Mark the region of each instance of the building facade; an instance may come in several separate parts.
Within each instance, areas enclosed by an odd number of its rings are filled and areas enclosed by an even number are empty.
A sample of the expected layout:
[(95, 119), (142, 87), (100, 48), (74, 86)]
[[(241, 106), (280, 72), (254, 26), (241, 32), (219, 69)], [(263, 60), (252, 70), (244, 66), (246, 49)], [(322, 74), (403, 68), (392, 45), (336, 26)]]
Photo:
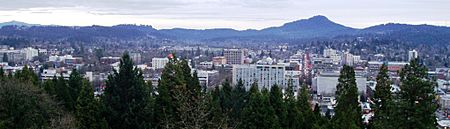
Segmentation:
[(237, 64), (243, 64), (245, 59), (245, 57), (244, 50), (242, 49), (224, 49), (224, 55), (227, 62), (227, 64), (232, 64), (230, 65)]
[(289, 80), (291, 80), (294, 88), (297, 89), (299, 85), (299, 78), (296, 76), (287, 75), (287, 73), (284, 65), (264, 65), (249, 64), (245, 65), (235, 65), (233, 66), (232, 75), (232, 80), (233, 84), (237, 84), (240, 78), (242, 80), (246, 89), (249, 90), (252, 84), (256, 82), (257, 82), (259, 90), (265, 88), (269, 89), (275, 84), (283, 88), (286, 88), (288, 84)]

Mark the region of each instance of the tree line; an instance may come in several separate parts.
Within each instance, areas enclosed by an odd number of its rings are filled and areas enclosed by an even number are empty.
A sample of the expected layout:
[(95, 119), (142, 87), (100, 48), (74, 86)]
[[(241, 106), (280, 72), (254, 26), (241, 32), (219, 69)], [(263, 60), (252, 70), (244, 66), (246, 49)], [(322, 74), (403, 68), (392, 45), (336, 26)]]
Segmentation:
[(354, 71), (352, 67), (344, 66), (339, 77), (336, 94), (337, 103), (334, 117), (328, 111), (325, 115), (321, 115), (321, 109), (318, 104), (313, 104), (310, 92), (306, 85), (296, 90), (290, 80), (285, 89), (275, 85), (268, 89), (258, 89), (258, 83), (253, 83), (248, 92), (240, 79), (235, 86), (226, 80), (214, 89), (208, 90), (200, 85), (196, 72), (191, 75), (191, 70), (186, 60), (180, 60), (175, 57), (171, 58), (163, 71), (157, 86), (153, 86), (151, 82), (145, 82), (141, 71), (135, 67), (129, 55), (125, 53), (120, 61), (119, 69), (113, 71), (106, 80), (106, 87), (102, 95), (95, 97), (93, 87), (77, 70), (73, 70), (67, 81), (61, 76), (45, 81), (40, 81), (35, 73), (26, 67), (14, 74), (7, 74), (0, 68), (0, 128), (60, 128), (95, 129), (115, 129), (180, 128), (192, 129), (209, 128), (230, 128), (255, 129), (259, 128), (308, 129), (321, 129), (330, 128), (334, 129), (379, 128), (403, 128), (407, 129), (416, 128), (434, 128), (436, 123), (434, 115), (435, 107), (432, 81), (426, 79), (426, 69), (415, 60), (400, 71), (402, 92), (393, 94), (389, 91), (391, 83), (387, 74), (387, 70), (384, 64), (377, 78), (377, 85), (374, 100), (374, 110), (376, 115), (369, 125), (363, 125), (361, 118), (361, 110), (357, 90)]

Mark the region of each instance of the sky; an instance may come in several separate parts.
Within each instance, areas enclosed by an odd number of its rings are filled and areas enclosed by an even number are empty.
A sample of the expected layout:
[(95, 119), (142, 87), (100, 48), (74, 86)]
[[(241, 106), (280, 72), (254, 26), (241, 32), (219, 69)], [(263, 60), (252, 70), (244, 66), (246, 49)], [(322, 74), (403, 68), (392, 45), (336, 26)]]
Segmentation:
[(84, 26), (95, 25), (99, 25), (110, 26), (120, 24), (134, 24), (151, 25), (155, 28), (159, 29), (180, 28), (205, 29), (210, 28), (232, 28), (241, 30), (250, 29), (260, 29), (273, 26), (280, 26), (285, 23), (301, 19), (305, 19), (317, 15), (322, 15), (337, 23), (356, 28), (362, 28), (386, 23), (428, 24), (446, 26), (450, 26), (450, 0), (0, 0), (0, 22), (5, 22), (13, 20), (35, 24), (50, 25)]

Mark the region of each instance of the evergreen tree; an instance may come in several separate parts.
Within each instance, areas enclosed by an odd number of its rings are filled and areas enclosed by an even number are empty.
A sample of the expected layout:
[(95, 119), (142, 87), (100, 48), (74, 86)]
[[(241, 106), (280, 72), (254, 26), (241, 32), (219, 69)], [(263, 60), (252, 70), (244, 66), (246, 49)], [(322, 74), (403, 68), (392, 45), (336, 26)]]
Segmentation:
[(398, 122), (396, 128), (421, 129), (429, 129), (436, 128), (436, 119), (435, 115), (436, 105), (433, 101), (435, 96), (434, 91), (435, 83), (431, 81), (427, 77), (427, 68), (420, 63), (419, 63), (418, 59), (413, 60), (400, 71), (400, 90), (398, 104), (397, 116), (395, 121)]
[(263, 89), (261, 93), (260, 90), (259, 92), (257, 83), (253, 83), (251, 89), (250, 87), (250, 92), (249, 101), (243, 111), (243, 122), (240, 128), (253, 129), (261, 128), (262, 129), (270, 128), (271, 129), (276, 128), (280, 128), (275, 111), (270, 104), (270, 97), (269, 99), (270, 94), (267, 89)]
[(287, 107), (287, 118), (289, 118), (284, 121), (286, 127), (284, 128), (294, 129), (301, 128), (303, 123), (302, 122), (304, 118), (303, 117), (297, 103), (297, 98), (295, 98), (294, 93), (294, 89), (292, 79), (289, 79), (288, 82), (286, 91), (284, 97), (285, 95), (285, 99), (284, 99), (286, 107)]
[(0, 67), (0, 80), (4, 78), (5, 77), (5, 73), (3, 67)]
[(210, 107), (209, 109), (210, 113), (209, 117), (208, 115), (208, 120), (209, 122), (207, 127), (205, 128), (226, 128), (228, 127), (228, 123), (227, 120), (229, 119), (227, 115), (222, 112), (221, 104), (220, 99), (220, 89), (221, 88), (217, 87), (211, 92), (210, 91), (209, 97), (211, 97), (211, 102), (209, 103)]
[(78, 97), (79, 97), (80, 92), (83, 86), (83, 78), (81, 74), (79, 73), (77, 69), (73, 69), (72, 73), (70, 74), (68, 82), (69, 92), (74, 102), (76, 102)]
[(222, 88), (220, 93), (221, 106), (223, 110), (223, 112), (229, 115), (233, 107), (232, 91), (232, 87), (231, 87), (229, 82), (227, 78), (222, 84)]
[(151, 116), (149, 116), (148, 111), (145, 111), (149, 105), (149, 89), (144, 82), (143, 77), (141, 71), (137, 68), (133, 66), (133, 62), (128, 54), (129, 53), (125, 53), (120, 61), (119, 67), (119, 71), (113, 70), (112, 74), (108, 76), (108, 80), (106, 82), (106, 86), (102, 100), (106, 108), (107, 120), (110, 128), (114, 129), (133, 128), (150, 128), (150, 120)]
[(229, 124), (233, 127), (234, 127), (238, 128), (241, 122), (241, 113), (246, 104), (246, 103), (248, 100), (247, 96), (248, 96), (246, 91), (242, 80), (240, 78), (237, 83), (233, 89), (232, 90), (231, 96), (233, 101), (232, 111), (230, 116), (232, 123)]
[(270, 94), (270, 103), (275, 112), (277, 116), (278, 120), (277, 122), (281, 124), (279, 125), (284, 128), (286, 128), (288, 127), (287, 122), (284, 121), (287, 120), (287, 108), (285, 104), (283, 99), (283, 95), (281, 89), (277, 86), (279, 85), (274, 85), (271, 87)]
[(177, 102), (174, 100), (174, 96), (177, 94), (175, 90), (177, 86), (183, 86), (185, 79), (178, 75), (183, 75), (180, 68), (177, 64), (179, 63), (174, 53), (172, 58), (169, 58), (169, 62), (166, 64), (161, 76), (161, 80), (159, 80), (157, 90), (158, 95), (156, 95), (155, 106), (154, 111), (155, 115), (153, 121), (157, 128), (174, 128), (175, 119), (177, 114), (176, 113)]
[[(11, 78), (11, 79), (1, 81), (0, 86), (0, 129), (16, 129), (39, 128), (73, 128), (71, 119), (64, 119), (64, 121), (60, 118), (68, 118), (65, 112), (60, 110), (56, 103), (41, 89), (29, 82), (24, 82), (24, 81)], [(63, 122), (68, 125), (63, 127), (55, 123), (63, 123)]]
[(340, 129), (353, 129), (360, 128), (361, 121), (361, 117), (359, 105), (358, 100), (358, 94), (355, 76), (355, 73), (352, 67), (344, 65), (339, 77), (337, 86), (336, 97), (337, 101), (337, 105), (335, 109), (335, 115), (333, 118), (333, 128)]
[(9, 61), (7, 53), (3, 53), (3, 56), (2, 61), (5, 62), (9, 62)]
[(387, 67), (383, 64), (381, 67), (376, 79), (378, 81), (377, 82), (374, 95), (374, 99), (375, 105), (374, 107), (375, 115), (372, 120), (371, 126), (375, 129), (395, 128), (392, 126), (393, 116), (393, 107), (392, 109), (393, 97), (391, 91), (390, 92), (391, 86), (391, 82), (387, 72), (388, 72)]
[(14, 75), (14, 77), (22, 81), (29, 81), (35, 86), (37, 86), (39, 83), (39, 79), (35, 72), (30, 68), (29, 69), (27, 65), (26, 65), (21, 69), (23, 70), (17, 71)]
[(72, 97), (71, 97), (69, 88), (67, 84), (66, 80), (64, 80), (64, 78), (62, 74), (56, 79), (55, 88), (56, 98), (62, 103), (67, 111), (74, 111), (75, 101), (73, 101)]
[(106, 119), (102, 116), (102, 112), (99, 101), (95, 99), (94, 94), (93, 88), (86, 79), (82, 81), (82, 85), (79, 96), (77, 99), (76, 104), (76, 110), (75, 115), (78, 121), (78, 128), (81, 129), (107, 129), (107, 124)]
[(315, 117), (311, 108), (309, 101), (309, 92), (306, 85), (304, 85), (300, 90), (298, 95), (297, 102), (297, 107), (299, 108), (302, 118), (301, 125), (303, 125), (299, 128), (308, 129), (312, 128), (314, 123), (315, 123)]

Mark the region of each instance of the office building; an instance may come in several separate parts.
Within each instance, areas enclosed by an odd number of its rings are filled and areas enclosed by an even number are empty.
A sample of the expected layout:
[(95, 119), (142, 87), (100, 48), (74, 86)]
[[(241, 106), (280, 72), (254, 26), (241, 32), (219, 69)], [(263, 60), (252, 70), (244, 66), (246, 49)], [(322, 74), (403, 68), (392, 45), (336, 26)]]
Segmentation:
[(135, 64), (140, 64), (142, 59), (141, 54), (137, 52), (132, 52), (128, 55), (130, 55), (130, 57)]
[[(313, 85), (313, 90), (317, 92), (317, 94), (325, 96), (334, 96), (336, 91), (336, 87), (338, 83), (338, 80), (340, 73), (336, 72), (324, 72), (326, 73), (322, 73), (313, 79), (312, 87)], [(359, 76), (355, 76), (358, 90), (358, 93), (363, 94), (367, 93), (366, 92), (366, 83), (367, 79), (365, 77)]]
[(413, 51), (409, 51), (408, 54), (408, 61), (410, 61), (414, 59), (418, 58), (418, 52), (415, 50), (411, 50)]
[(243, 64), (245, 59), (245, 57), (244, 50), (242, 49), (225, 49), (224, 51), (224, 55), (227, 62), (227, 64), (232, 64), (230, 65), (237, 64)]
[(165, 66), (169, 61), (169, 59), (167, 58), (152, 58), (152, 67), (155, 69), (163, 69)]
[(232, 75), (232, 80), (233, 84), (237, 84), (240, 78), (243, 82), (246, 89), (249, 90), (252, 84), (256, 82), (257, 82), (259, 90), (265, 88), (269, 89), (275, 84), (283, 88), (286, 88), (288, 84), (289, 80), (292, 80), (293, 87), (296, 89), (299, 85), (299, 80), (298, 76), (294, 76), (288, 75), (285, 69), (285, 65), (261, 65), (252, 64), (248, 64), (244, 65), (235, 65), (233, 66)]

